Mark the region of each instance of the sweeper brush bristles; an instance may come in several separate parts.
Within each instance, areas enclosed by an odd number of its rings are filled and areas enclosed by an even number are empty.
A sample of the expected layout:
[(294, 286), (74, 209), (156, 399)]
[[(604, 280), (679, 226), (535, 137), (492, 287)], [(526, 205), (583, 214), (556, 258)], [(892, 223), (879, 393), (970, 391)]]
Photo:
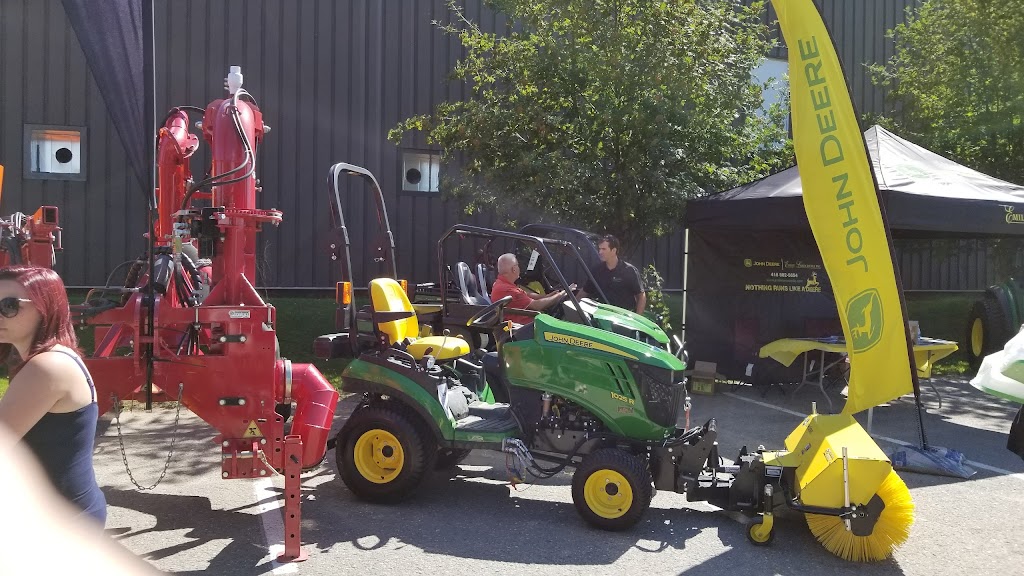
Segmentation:
[(892, 470), (882, 483), (876, 493), (884, 501), (885, 506), (869, 536), (858, 536), (847, 530), (843, 519), (833, 516), (806, 514), (808, 525), (811, 531), (826, 549), (844, 559), (860, 562), (880, 561), (889, 557), (897, 547), (901, 545), (908, 539), (910, 526), (913, 522), (914, 505), (908, 488), (896, 472)]

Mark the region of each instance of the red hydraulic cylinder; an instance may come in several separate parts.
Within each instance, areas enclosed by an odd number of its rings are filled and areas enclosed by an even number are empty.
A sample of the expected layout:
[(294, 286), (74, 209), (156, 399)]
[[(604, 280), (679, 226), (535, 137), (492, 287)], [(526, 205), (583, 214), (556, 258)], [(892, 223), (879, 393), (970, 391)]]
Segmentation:
[(252, 285), (256, 284), (255, 252), (258, 224), (255, 213), (256, 203), (255, 151), (264, 134), (262, 115), (257, 106), (235, 95), (235, 97), (214, 101), (207, 107), (203, 123), (204, 138), (210, 143), (212, 156), (212, 176), (223, 176), (213, 186), (213, 206), (225, 208), (218, 223), (222, 233), (221, 240), (216, 243), (213, 271), (213, 284), (217, 285), (224, 281), (223, 293), (218, 294), (224, 301), (234, 303), (246, 301)]
[(156, 225), (156, 243), (166, 245), (172, 241), (174, 213), (180, 210), (186, 190), (186, 183), (191, 176), (188, 160), (198, 148), (198, 138), (189, 131), (189, 117), (185, 111), (179, 109), (169, 115), (167, 120), (159, 132), (158, 151), (158, 219)]

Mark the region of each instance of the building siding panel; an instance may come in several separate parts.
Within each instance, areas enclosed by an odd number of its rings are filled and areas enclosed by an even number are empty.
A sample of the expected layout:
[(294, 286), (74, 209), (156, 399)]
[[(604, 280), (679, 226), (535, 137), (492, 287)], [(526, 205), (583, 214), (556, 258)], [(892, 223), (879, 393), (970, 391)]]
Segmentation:
[[(246, 87), (258, 101), (272, 130), (259, 151), (260, 205), (285, 211), (281, 226), (264, 228), (259, 248), (259, 283), (277, 287), (330, 287), (338, 275), (326, 251), (331, 212), (325, 176), (330, 165), (341, 160), (369, 168), (382, 184), (395, 234), (401, 275), (415, 282), (436, 280), (436, 241), (447, 228), (458, 222), (500, 226), (500, 220), (489, 214), (466, 215), (460, 207), (435, 195), (401, 192), (402, 151), (430, 149), (422, 134), (406, 135), (398, 147), (386, 135), (402, 119), (432, 110), (442, 100), (470, 96), (466, 86), (447, 78), (453, 63), (465, 53), (457, 38), (445, 36), (431, 21), (451, 22), (444, 0), (349, 1), (309, 0), (157, 0), (157, 117), (176, 104), (202, 106), (223, 95), (222, 80), (230, 65), (242, 65)], [(126, 165), (120, 141), (59, 0), (0, 0), (0, 73), (6, 80), (0, 88), (0, 160), (7, 168), (0, 214), (32, 210), (46, 202), (61, 208), (66, 250), (58, 256), (58, 269), (70, 286), (102, 285), (112, 268), (144, 251), (145, 194)], [(865, 64), (886, 61), (894, 52), (886, 32), (905, 19), (905, 10), (919, 0), (823, 0), (821, 10), (839, 48), (859, 114), (880, 113), (887, 104), (885, 91), (872, 86)], [(86, 182), (23, 179), (23, 132), (25, 123), (87, 126)], [(974, 241), (964, 254), (938, 261), (898, 249), (898, 259), (907, 289), (979, 289), (992, 280), (984, 242)], [(357, 285), (361, 287), (375, 270), (365, 259), (375, 235), (374, 203), (360, 181), (347, 177), (342, 188), (352, 243)], [(679, 232), (645, 242), (632, 257), (636, 263), (655, 263), (672, 289), (682, 287), (683, 234)], [(459, 5), (486, 30), (504, 33), (509, 21), (486, 8), (481, 0), (461, 0)], [(195, 178), (202, 178), (210, 162), (205, 141), (193, 164)], [(775, 14), (769, 5), (764, 21), (774, 22)], [(782, 44), (772, 55), (784, 58), (787, 50)]]

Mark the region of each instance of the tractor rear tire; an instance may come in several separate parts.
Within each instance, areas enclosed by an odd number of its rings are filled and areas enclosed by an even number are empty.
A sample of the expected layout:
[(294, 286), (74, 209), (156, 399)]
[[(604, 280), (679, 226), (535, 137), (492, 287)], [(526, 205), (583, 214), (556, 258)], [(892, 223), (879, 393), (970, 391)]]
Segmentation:
[(972, 369), (976, 371), (980, 366), (984, 357), (1001, 349), (1010, 337), (1006, 327), (1008, 322), (1007, 313), (994, 295), (986, 293), (982, 299), (974, 303), (968, 320), (965, 338), (968, 360)]
[(639, 457), (629, 452), (614, 448), (599, 449), (586, 456), (577, 469), (572, 480), (572, 497), (578, 513), (590, 524), (603, 530), (616, 531), (626, 530), (637, 523), (649, 507), (653, 494), (652, 480), (647, 464)]
[(400, 406), (369, 405), (356, 410), (343, 427), (336, 445), (336, 461), (342, 480), (355, 496), (363, 500), (378, 503), (394, 503), (411, 496), (420, 485), (426, 473), (434, 468), (437, 454), (437, 447), (432, 435), (413, 412)]

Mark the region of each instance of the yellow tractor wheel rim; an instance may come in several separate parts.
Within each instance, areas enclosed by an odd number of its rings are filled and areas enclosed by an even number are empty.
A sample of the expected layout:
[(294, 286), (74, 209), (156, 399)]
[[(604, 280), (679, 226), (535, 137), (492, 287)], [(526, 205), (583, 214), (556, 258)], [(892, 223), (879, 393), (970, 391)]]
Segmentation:
[(404, 453), (401, 443), (394, 435), (387, 431), (379, 429), (372, 429), (362, 434), (355, 443), (354, 450), (354, 463), (358, 472), (368, 481), (378, 484), (385, 484), (394, 480), (402, 471), (404, 464)]
[(627, 513), (632, 506), (633, 498), (633, 492), (627, 479), (619, 472), (608, 469), (602, 469), (596, 471), (587, 478), (584, 487), (584, 497), (589, 509), (602, 518), (609, 519), (616, 519)]
[(972, 353), (976, 356), (981, 356), (984, 342), (984, 325), (981, 318), (977, 318), (972, 322), (971, 333), (971, 347)]

